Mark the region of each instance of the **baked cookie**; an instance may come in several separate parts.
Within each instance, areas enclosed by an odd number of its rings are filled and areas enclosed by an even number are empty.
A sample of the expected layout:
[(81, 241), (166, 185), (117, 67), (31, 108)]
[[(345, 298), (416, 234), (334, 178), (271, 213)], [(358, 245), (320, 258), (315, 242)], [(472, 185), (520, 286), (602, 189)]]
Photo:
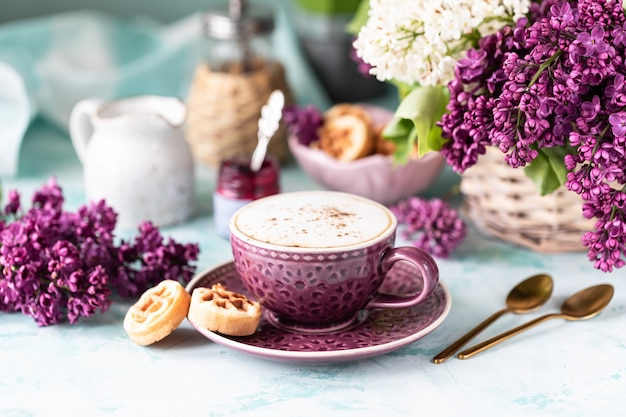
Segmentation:
[(346, 104), (338, 104), (329, 109), (324, 116), (324, 123), (318, 131), (319, 141), (319, 148), (334, 158), (343, 161), (352, 161), (369, 155), (374, 152), (376, 142), (371, 118), (363, 109), (356, 105)]
[(391, 141), (384, 138), (382, 134), (385, 127), (383, 124), (382, 126), (378, 126), (375, 130), (374, 136), (375, 140), (375, 153), (380, 154), (386, 156), (392, 155), (396, 149), (396, 145)]
[(188, 319), (196, 325), (214, 332), (232, 336), (245, 336), (253, 334), (259, 325), (261, 317), (261, 307), (258, 302), (250, 300), (246, 296), (227, 290), (222, 284), (214, 284), (211, 288), (199, 287), (194, 289), (191, 296), (191, 302), (188, 315)]
[(125, 316), (123, 326), (132, 341), (140, 345), (150, 345), (164, 338), (177, 328), (188, 313), (191, 296), (178, 281), (170, 280), (164, 280), (155, 286), (146, 290), (135, 304), (130, 307)]

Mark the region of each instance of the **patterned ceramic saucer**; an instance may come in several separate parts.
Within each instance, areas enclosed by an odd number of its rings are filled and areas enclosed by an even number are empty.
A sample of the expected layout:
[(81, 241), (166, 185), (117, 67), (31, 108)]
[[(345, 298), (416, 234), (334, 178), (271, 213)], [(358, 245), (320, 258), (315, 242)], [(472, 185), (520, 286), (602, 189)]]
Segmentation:
[[(214, 342), (265, 359), (290, 362), (313, 363), (330, 363), (363, 359), (384, 354), (405, 346), (427, 335), (439, 326), (448, 315), (451, 304), (450, 295), (445, 285), (441, 281), (434, 293), (424, 302), (417, 306), (403, 309), (384, 309), (368, 311), (363, 315), (363, 319), (354, 327), (329, 334), (316, 335), (291, 333), (273, 326), (264, 316), (256, 333), (246, 337), (230, 337), (203, 329), (189, 321), (195, 329)], [(249, 295), (236, 270), (233, 262), (228, 262), (206, 270), (194, 277), (187, 286), (187, 291), (192, 292), (195, 287), (209, 287), (214, 284), (220, 282), (230, 290)], [(416, 285), (410, 275), (416, 272), (400, 261), (388, 274), (381, 291), (388, 293), (406, 293), (420, 288), (409, 288)]]

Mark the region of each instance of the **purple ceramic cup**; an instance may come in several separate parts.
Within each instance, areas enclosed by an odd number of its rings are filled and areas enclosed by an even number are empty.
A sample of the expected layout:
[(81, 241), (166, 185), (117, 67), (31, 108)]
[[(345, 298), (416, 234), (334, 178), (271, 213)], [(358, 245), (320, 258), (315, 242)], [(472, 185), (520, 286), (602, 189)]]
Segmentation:
[[(405, 308), (421, 303), (437, 288), (439, 275), (437, 264), (429, 254), (414, 247), (394, 247), (397, 220), (391, 211), (379, 203), (355, 195), (330, 191), (306, 191), (279, 194), (254, 201), (236, 212), (230, 222), (231, 246), (237, 270), (247, 288), (268, 312), (267, 319), (275, 325), (290, 331), (313, 333), (323, 333), (344, 329), (361, 321), (369, 308)], [(412, 294), (389, 295), (378, 292), (387, 272), (399, 261), (406, 262), (415, 267), (415, 278), (422, 290)]]

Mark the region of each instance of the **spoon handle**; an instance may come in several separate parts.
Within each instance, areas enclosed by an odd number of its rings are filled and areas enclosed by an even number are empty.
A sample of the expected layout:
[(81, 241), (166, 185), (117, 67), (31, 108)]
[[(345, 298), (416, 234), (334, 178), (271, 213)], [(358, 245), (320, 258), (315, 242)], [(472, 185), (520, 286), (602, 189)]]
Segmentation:
[(459, 359), (467, 359), (495, 345), (527, 330), (539, 324), (554, 318), (559, 318), (563, 317), (562, 314), (548, 314), (532, 320), (526, 323), (509, 330), (494, 337), (471, 347), (457, 354)]
[(258, 143), (253, 153), (250, 167), (253, 172), (257, 172), (261, 168), (267, 149), (269, 141), (278, 129), (282, 116), (282, 112), (284, 105), (285, 98), (282, 90), (274, 90), (270, 95), (266, 104), (261, 107), (261, 116), (258, 122), (258, 133), (257, 131)]
[(500, 317), (510, 311), (507, 307), (493, 314), (475, 327), (457, 340), (448, 347), (433, 358), (433, 362), (436, 364), (441, 364), (456, 352), (460, 348)]
[(250, 166), (252, 171), (257, 172), (261, 167), (266, 154), (269, 142), (269, 138), (260, 135), (258, 138), (258, 142), (256, 148), (255, 148), (251, 157), (251, 164)]

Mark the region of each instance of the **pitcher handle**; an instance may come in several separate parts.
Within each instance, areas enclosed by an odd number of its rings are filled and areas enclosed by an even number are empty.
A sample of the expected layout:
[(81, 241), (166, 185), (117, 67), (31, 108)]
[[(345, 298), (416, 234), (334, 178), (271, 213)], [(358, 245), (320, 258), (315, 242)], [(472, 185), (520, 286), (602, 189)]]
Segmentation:
[(394, 264), (401, 261), (406, 262), (416, 269), (416, 277), (422, 281), (422, 290), (416, 294), (405, 296), (399, 296), (384, 294), (377, 294), (367, 305), (368, 308), (404, 308), (416, 305), (424, 301), (434, 292), (438, 285), (439, 279), (439, 272), (437, 264), (429, 254), (420, 249), (410, 246), (405, 246), (388, 249), (384, 252), (379, 262), (380, 272), (384, 275), (392, 268)]
[(88, 144), (94, 132), (92, 118), (96, 113), (102, 103), (102, 101), (98, 99), (86, 99), (77, 103), (73, 108), (70, 116), (69, 125), (70, 137), (74, 148), (81, 163), (84, 163), (87, 147)]

